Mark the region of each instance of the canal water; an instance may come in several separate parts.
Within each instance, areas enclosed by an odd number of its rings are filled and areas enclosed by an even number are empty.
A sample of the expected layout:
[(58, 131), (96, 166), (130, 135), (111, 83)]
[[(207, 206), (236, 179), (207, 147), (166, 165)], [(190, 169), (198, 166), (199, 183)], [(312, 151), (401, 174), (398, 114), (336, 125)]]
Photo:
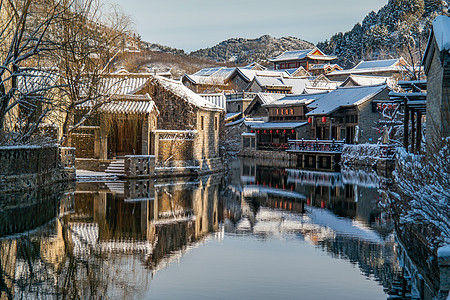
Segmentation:
[(102, 299), (386, 299), (406, 295), (405, 299), (414, 299), (414, 292), (401, 267), (391, 221), (380, 208), (380, 192), (385, 180), (372, 172), (345, 170), (337, 174), (291, 169), (287, 167), (264, 166), (264, 162), (235, 159), (226, 174), (192, 179), (97, 182), (79, 182), (74, 186), (62, 185), (47, 191), (0, 196), (0, 299), (51, 299), (55, 298)]

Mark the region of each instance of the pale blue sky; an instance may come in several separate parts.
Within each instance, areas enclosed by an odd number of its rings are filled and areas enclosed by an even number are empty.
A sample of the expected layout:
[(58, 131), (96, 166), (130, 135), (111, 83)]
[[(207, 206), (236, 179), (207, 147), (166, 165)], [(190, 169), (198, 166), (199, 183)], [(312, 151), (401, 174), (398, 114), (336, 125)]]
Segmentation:
[(202, 48), (210, 47), (226, 39), (235, 37), (254, 38), (267, 34), (277, 37), (288, 36), (294, 36), (315, 43), (330, 38), (334, 33), (350, 30), (357, 22), (361, 22), (370, 11), (376, 11), (388, 2), (385, 0), (284, 0), (280, 1), (270, 0), (227, 0), (223, 1), (211, 0), (109, 0), (110, 2), (119, 4), (127, 14), (131, 15), (136, 24), (136, 28), (143, 40), (182, 49), (188, 52)]

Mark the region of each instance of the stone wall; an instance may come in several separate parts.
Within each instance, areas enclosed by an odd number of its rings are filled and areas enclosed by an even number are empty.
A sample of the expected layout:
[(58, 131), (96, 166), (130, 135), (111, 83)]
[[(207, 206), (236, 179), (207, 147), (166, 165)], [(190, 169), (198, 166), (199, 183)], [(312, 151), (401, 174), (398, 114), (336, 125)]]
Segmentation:
[(62, 168), (58, 146), (41, 147), (21, 146), (15, 147), (0, 147), (0, 192), (7, 192), (33, 189), (44, 186), (53, 184), (59, 182), (75, 180), (75, 169), (71, 168)]
[(279, 160), (289, 162), (289, 166), (296, 166), (297, 156), (298, 155), (283, 151), (268, 151), (258, 150), (244, 149), (237, 155), (245, 157), (251, 157), (256, 159), (273, 160)]
[(378, 111), (373, 111), (372, 104), (374, 99), (379, 100), (389, 100), (389, 90), (386, 89), (382, 92), (369, 101), (367, 101), (357, 107), (358, 113), (358, 124), (360, 128), (360, 135), (358, 139), (358, 143), (377, 143), (377, 141), (380, 136), (375, 130), (374, 128), (378, 123), (381, 115)]
[(447, 136), (450, 134), (449, 107), (449, 101), (450, 85), (448, 80), (450, 76), (449, 71), (450, 58), (448, 54), (442, 55), (437, 51), (438, 47), (436, 45), (427, 76), (427, 110), (426, 114), (427, 126), (426, 138), (428, 146), (435, 144), (439, 137), (440, 136)]
[(214, 158), (219, 156), (219, 136), (221, 120), (221, 114), (215, 111), (205, 111), (199, 110), (197, 113), (197, 134), (195, 138), (194, 145), (194, 158), (198, 160)]
[(160, 86), (156, 79), (152, 79), (147, 87), (138, 92), (143, 94), (148, 93), (154, 101), (159, 112), (157, 128), (163, 130), (193, 130), (196, 126), (196, 114), (197, 108), (185, 100), (175, 95), (166, 89)]

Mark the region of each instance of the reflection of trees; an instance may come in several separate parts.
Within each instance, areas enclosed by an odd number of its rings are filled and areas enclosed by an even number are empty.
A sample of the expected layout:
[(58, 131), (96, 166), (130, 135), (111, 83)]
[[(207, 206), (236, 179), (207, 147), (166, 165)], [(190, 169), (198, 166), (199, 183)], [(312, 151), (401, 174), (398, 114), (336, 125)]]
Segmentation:
[(207, 177), (201, 180), (189, 183), (185, 181), (153, 184), (149, 182), (152, 187), (154, 195), (147, 201), (127, 202), (119, 191), (111, 192), (104, 186), (87, 187), (85, 192), (78, 190), (74, 196), (60, 206), (68, 210), (60, 211), (61, 217), (47, 226), (32, 234), (18, 239), (9, 239), (0, 242), (1, 259), (0, 278), (1, 297), (38, 298), (76, 298), (80, 299), (117, 298), (130, 299), (138, 296), (148, 289), (150, 278), (170, 261), (172, 256), (177, 258), (201, 240), (210, 232), (218, 229), (219, 218), (218, 207), (218, 178)]

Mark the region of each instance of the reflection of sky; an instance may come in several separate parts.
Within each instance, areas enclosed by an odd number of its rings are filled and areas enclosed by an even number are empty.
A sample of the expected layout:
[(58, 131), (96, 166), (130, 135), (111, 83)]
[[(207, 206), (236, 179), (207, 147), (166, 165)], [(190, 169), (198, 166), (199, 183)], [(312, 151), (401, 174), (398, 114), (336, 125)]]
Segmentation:
[(226, 235), (223, 240), (210, 240), (203, 246), (187, 254), (183, 259), (182, 264), (172, 266), (159, 272), (153, 279), (146, 298), (155, 299), (347, 299), (386, 299), (382, 288), (377, 282), (360, 275), (360, 269), (347, 261), (333, 258), (311, 245), (293, 237), (284, 239), (281, 243), (279, 239), (270, 238), (263, 241), (252, 236), (238, 236)]
[(234, 37), (254, 38), (267, 34), (277, 37), (286, 36), (293, 36), (316, 43), (328, 39), (337, 32), (350, 30), (357, 22), (361, 22), (366, 15), (372, 10), (376, 11), (386, 4), (388, 0), (373, 0), (369, 1), (351, 0), (342, 0), (338, 1), (330, 0), (313, 1), (301, 0), (270, 1), (266, 0), (230, 0), (226, 1), (196, 0), (185, 1), (181, 0), (149, 1), (128, 0), (109, 0), (110, 2), (119, 4), (127, 14), (131, 15), (136, 23), (137, 31), (145, 41), (161, 44), (183, 49), (189, 52), (201, 48), (210, 47), (226, 39)]

